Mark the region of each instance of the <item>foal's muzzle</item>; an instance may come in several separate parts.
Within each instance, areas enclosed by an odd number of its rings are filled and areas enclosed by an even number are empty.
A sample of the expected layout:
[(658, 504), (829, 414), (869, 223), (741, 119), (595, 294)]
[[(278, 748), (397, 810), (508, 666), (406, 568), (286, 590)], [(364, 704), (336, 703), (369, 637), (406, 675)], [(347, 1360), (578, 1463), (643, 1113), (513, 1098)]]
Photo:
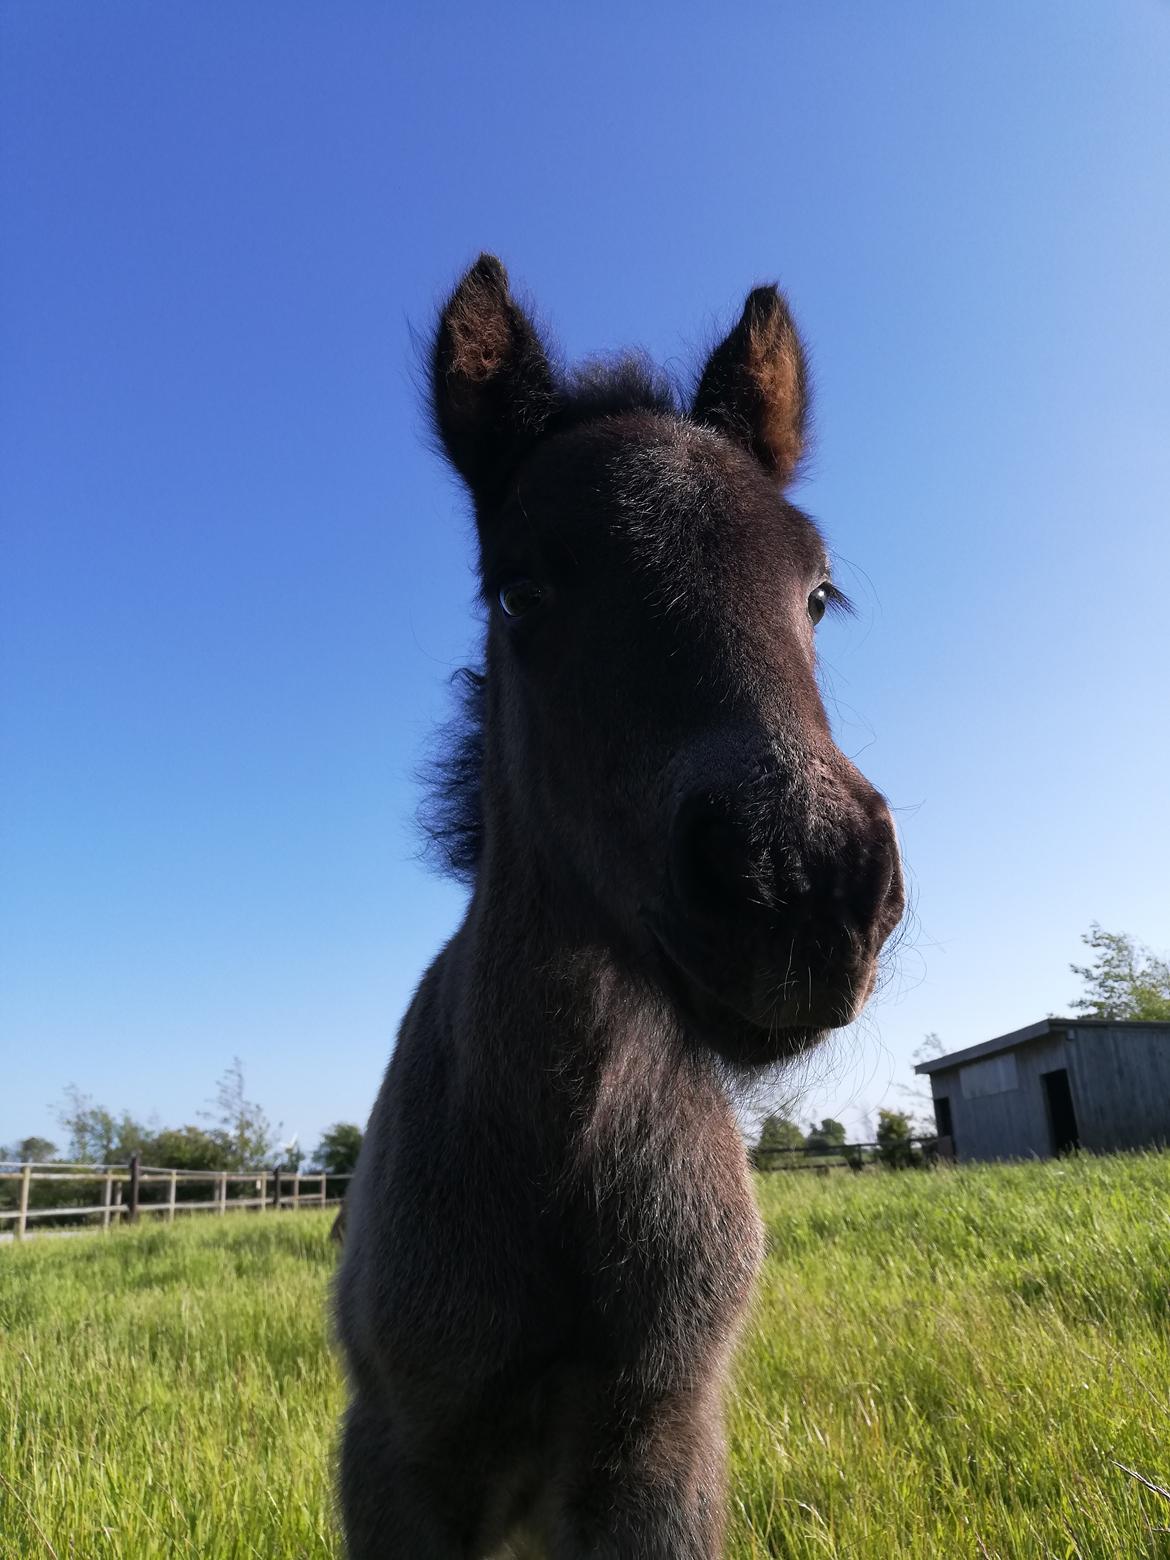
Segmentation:
[(698, 787), (681, 797), (671, 825), (668, 907), (652, 929), (671, 969), (678, 1005), (704, 1013), (700, 1028), (711, 1028), (718, 1008), (775, 1037), (777, 1051), (785, 1050), (784, 1030), (823, 1031), (852, 1021), (874, 988), (878, 954), (904, 912), (904, 888), (893, 820), (885, 801), (845, 759), (836, 753), (816, 792), (765, 772), (744, 786)]

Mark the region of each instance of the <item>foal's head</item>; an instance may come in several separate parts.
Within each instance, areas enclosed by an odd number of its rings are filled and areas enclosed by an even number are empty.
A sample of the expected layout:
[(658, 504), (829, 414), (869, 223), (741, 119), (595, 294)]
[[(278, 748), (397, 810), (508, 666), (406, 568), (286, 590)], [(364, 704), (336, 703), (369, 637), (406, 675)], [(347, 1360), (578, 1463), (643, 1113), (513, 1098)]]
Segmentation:
[(802, 345), (776, 288), (754, 290), (736, 327), (708, 360), (688, 414), (636, 363), (566, 378), (555, 373), (534, 327), (510, 295), (503, 267), (485, 255), (463, 280), (444, 310), (433, 350), (433, 407), (441, 440), (474, 499), (488, 619), (476, 846), (484, 871), (520, 874), (553, 890), (542, 910), (596, 941), (660, 988), (688, 1032), (737, 1064), (760, 1065), (793, 1053), (857, 1015), (873, 987), (879, 951), (903, 913), (903, 891), (895, 834), (887, 805), (834, 743), (816, 686), (815, 624), (839, 600), (817, 526), (783, 496), (803, 450), (808, 386)]

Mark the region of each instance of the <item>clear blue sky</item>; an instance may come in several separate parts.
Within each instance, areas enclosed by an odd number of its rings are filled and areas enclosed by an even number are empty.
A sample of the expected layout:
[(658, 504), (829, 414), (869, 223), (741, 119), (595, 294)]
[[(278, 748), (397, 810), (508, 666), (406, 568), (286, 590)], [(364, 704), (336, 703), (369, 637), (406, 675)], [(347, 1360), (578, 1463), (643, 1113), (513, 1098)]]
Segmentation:
[(870, 1018), (812, 1066), (803, 1113), (857, 1115), (889, 1098), (926, 1030), (958, 1047), (1064, 1009), (1077, 986), (1067, 967), (1091, 918), (1170, 947), (1168, 596), (1170, 576), (1170, 6), (1160, 0), (870, 4), (424, 5), (43, 0), (0, 7), (0, 673), (0, 1142), (54, 1127), (51, 1105), (68, 1083), (167, 1124), (190, 1120), (236, 1052), (254, 1095), (308, 1146), (332, 1119), (364, 1119), (414, 982), (461, 915), (462, 893), (416, 863), (414, 770), (445, 707), (447, 674), (475, 651), (468, 525), (461, 494), (427, 447), (413, 382), (412, 327), (427, 329), (437, 298), (482, 247), (501, 254), (571, 354), (635, 343), (684, 371), (759, 279), (782, 281), (815, 355), (820, 451), (800, 498), (824, 523), (861, 616), (824, 626), (826, 681), (839, 739), (897, 806), (919, 919)]

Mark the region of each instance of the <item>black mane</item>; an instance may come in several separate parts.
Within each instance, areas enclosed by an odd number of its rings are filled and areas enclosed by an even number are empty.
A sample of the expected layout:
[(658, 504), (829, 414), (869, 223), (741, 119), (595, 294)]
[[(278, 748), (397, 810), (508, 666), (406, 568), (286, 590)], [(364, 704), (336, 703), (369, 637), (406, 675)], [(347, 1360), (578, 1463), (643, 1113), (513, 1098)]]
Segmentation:
[[(424, 838), (423, 857), (438, 873), (472, 887), (483, 846), (484, 822), (481, 790), (484, 755), (485, 675), (481, 668), (465, 667), (451, 678), (457, 709), (437, 734), (435, 752), (422, 771), (424, 797), (416, 817)], [(557, 387), (556, 408), (546, 425), (545, 436), (637, 410), (681, 417), (680, 398), (671, 380), (645, 354), (633, 352), (610, 358), (592, 358), (561, 376)]]
[(437, 872), (470, 886), (474, 883), (483, 843), (482, 775), (484, 756), (484, 721), (486, 676), (483, 671), (467, 667), (456, 672), (451, 680), (457, 705), (456, 713), (437, 732), (436, 751), (423, 770), (424, 797), (416, 817), (424, 838), (423, 857)]

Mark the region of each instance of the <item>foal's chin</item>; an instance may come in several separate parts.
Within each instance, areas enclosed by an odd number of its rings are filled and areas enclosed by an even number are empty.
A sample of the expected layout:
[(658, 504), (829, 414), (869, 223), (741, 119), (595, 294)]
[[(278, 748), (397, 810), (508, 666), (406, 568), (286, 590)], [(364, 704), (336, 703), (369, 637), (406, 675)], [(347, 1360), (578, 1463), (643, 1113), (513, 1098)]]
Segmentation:
[(864, 1007), (876, 982), (876, 958), (845, 966), (809, 983), (804, 996), (773, 1004), (759, 1018), (760, 1003), (727, 990), (706, 975), (700, 978), (660, 945), (665, 991), (686, 1034), (696, 1043), (713, 1051), (725, 1062), (740, 1070), (758, 1070), (796, 1059), (821, 1043), (833, 1031), (854, 1022)]
[(706, 1047), (737, 1073), (756, 1073), (792, 1061), (816, 1048), (831, 1032), (830, 1027), (796, 1026), (780, 1026), (765, 1029), (737, 1016), (737, 1020), (718, 1028), (688, 1024), (688, 1031), (697, 1043)]

